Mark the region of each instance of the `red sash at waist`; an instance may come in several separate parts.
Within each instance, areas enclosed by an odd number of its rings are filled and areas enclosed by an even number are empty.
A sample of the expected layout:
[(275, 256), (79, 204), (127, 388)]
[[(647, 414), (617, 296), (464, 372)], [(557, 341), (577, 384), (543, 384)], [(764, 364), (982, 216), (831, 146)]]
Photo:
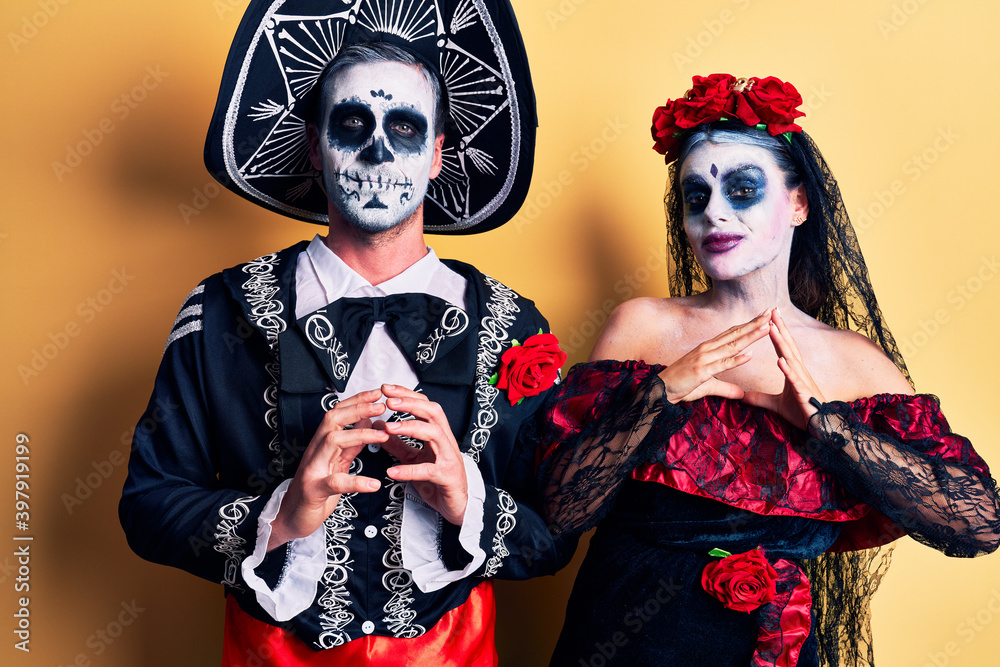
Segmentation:
[(495, 619), (494, 595), (492, 582), (487, 581), (475, 586), (466, 602), (448, 612), (423, 635), (413, 638), (399, 638), (368, 635), (337, 647), (315, 651), (291, 632), (257, 620), (243, 611), (232, 596), (227, 596), (222, 667), (340, 667), (344, 665), (436, 667), (495, 667), (498, 663), (494, 637)]

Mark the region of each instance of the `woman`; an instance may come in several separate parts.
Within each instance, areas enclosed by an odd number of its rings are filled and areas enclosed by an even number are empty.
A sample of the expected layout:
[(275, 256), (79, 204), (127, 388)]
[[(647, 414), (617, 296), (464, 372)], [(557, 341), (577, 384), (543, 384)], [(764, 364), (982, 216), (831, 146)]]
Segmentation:
[(574, 535), (599, 523), (569, 603), (553, 665), (768, 665), (867, 664), (872, 658), (867, 632), (867, 601), (886, 563), (864, 549), (885, 544), (906, 533), (952, 556), (972, 556), (996, 550), (1000, 536), (1000, 511), (995, 483), (967, 440), (952, 433), (933, 396), (914, 396), (903, 362), (880, 313), (836, 183), (812, 141), (795, 122), (802, 99), (793, 86), (772, 77), (746, 80), (720, 74), (695, 78), (693, 90), (655, 111), (653, 133), (657, 149), (671, 164), (666, 204), (674, 299), (635, 299), (621, 305), (609, 320), (587, 363), (574, 368), (538, 424), (535, 435), (543, 452), (539, 470), (553, 532)]

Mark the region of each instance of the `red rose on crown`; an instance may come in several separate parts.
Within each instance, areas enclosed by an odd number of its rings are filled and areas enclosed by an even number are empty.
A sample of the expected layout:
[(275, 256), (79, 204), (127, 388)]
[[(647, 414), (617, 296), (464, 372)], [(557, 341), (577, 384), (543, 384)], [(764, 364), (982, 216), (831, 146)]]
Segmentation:
[(717, 561), (710, 562), (704, 569), (702, 575), (702, 586), (711, 595), (721, 601), (726, 608), (748, 613), (773, 600), (776, 596), (776, 582), (778, 574), (768, 561), (762, 550), (758, 548), (741, 554), (730, 555)]
[(653, 115), (651, 133), (654, 140), (654, 150), (664, 155), (667, 163), (676, 159), (680, 136), (683, 131), (704, 123), (734, 117), (749, 126), (765, 125), (768, 132), (773, 136), (791, 131), (799, 132), (803, 129), (794, 122), (794, 118), (806, 115), (796, 108), (803, 102), (795, 87), (774, 77), (742, 79), (722, 73), (705, 77), (693, 76), (693, 85), (683, 98), (668, 101), (666, 105), (656, 108)]
[(502, 355), (498, 371), (490, 380), (490, 384), (494, 384), (500, 389), (506, 390), (511, 405), (515, 405), (525, 398), (540, 394), (555, 384), (559, 370), (566, 361), (568, 355), (560, 349), (557, 337), (552, 334), (545, 334), (540, 330), (538, 334), (530, 336), (523, 344), (513, 341), (513, 345)]
[(755, 110), (760, 122), (768, 125), (768, 131), (772, 136), (789, 131), (801, 132), (802, 128), (794, 122), (794, 119), (806, 115), (796, 108), (802, 104), (802, 98), (793, 85), (773, 77), (767, 77), (759, 80), (751, 79), (757, 83), (745, 94), (751, 107)]
[(732, 75), (714, 74), (707, 77), (694, 76), (693, 81), (693, 87), (684, 98), (674, 102), (676, 126), (683, 129), (691, 128), (711, 118), (717, 120), (725, 113), (727, 104), (731, 96)]

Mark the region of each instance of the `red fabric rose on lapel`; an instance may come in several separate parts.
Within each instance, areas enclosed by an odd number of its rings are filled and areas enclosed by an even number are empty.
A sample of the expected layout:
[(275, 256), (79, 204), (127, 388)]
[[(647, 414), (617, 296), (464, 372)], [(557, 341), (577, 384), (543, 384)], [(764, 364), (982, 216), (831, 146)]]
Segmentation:
[(502, 355), (498, 372), (491, 379), (491, 383), (506, 391), (511, 405), (519, 403), (523, 398), (537, 395), (553, 386), (558, 376), (558, 372), (568, 357), (559, 347), (557, 336), (550, 334), (540, 333), (527, 338), (522, 345), (515, 340), (513, 346)]
[(745, 553), (732, 555), (710, 563), (704, 569), (702, 575), (702, 586), (711, 595), (721, 601), (726, 608), (748, 613), (773, 600), (776, 596), (776, 581), (779, 575), (766, 558), (762, 550), (758, 548)]

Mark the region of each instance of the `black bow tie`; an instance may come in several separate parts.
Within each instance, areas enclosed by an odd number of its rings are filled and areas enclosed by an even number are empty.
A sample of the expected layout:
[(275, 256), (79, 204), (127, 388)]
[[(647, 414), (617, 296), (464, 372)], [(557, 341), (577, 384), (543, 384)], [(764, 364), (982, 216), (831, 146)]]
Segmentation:
[(470, 383), (475, 366), (476, 339), (466, 312), (442, 299), (424, 294), (406, 293), (382, 297), (342, 298), (298, 320), (298, 324), (326, 370), (338, 392), (342, 392), (376, 322), (384, 322), (388, 332), (411, 362), (420, 381), (444, 384), (465, 384)]

